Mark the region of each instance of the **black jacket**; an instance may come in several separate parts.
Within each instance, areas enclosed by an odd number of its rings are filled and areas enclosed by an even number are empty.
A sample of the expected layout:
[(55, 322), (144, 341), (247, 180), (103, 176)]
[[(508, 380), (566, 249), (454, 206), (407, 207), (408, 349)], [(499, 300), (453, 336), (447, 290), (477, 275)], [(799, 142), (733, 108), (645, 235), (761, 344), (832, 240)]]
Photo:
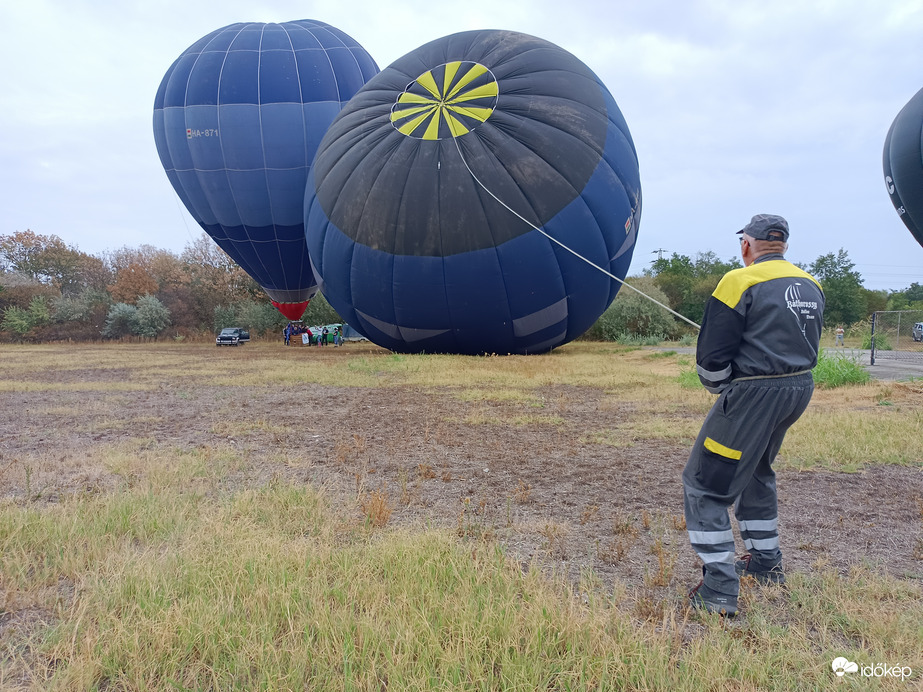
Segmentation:
[(702, 383), (710, 392), (719, 393), (736, 377), (779, 376), (812, 369), (816, 364), (823, 319), (824, 295), (819, 283), (807, 273), (785, 260), (781, 254), (762, 256), (747, 267), (730, 271), (722, 278), (707, 304), (697, 344), (697, 372)]

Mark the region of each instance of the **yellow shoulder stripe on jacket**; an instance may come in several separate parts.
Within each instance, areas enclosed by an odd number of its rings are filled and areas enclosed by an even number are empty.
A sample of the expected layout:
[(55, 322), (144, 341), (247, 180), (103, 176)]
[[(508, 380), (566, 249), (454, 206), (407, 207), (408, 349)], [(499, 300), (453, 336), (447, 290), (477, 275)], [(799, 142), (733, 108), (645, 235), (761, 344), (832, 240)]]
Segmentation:
[(724, 276), (713, 293), (714, 297), (732, 308), (736, 306), (745, 292), (754, 285), (775, 279), (786, 278), (798, 278), (813, 281), (820, 289), (820, 284), (812, 276), (785, 260), (769, 260), (752, 264), (748, 267), (736, 269), (729, 272)]
[(704, 443), (704, 447), (708, 450), (720, 456), (737, 461), (741, 459), (742, 455), (741, 451), (732, 449), (721, 444), (709, 437), (706, 437)]

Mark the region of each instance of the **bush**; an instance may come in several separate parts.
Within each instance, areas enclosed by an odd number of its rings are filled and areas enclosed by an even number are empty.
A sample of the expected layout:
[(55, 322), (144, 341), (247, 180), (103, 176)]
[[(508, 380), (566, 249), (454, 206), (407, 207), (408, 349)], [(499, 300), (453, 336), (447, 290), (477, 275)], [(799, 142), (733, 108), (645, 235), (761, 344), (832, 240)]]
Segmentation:
[(106, 311), (111, 305), (111, 297), (105, 292), (93, 289), (89, 289), (77, 295), (58, 296), (51, 302), (54, 310), (52, 318), (54, 322), (62, 323), (85, 322), (92, 321), (99, 307), (104, 305)]
[(18, 306), (11, 306), (6, 309), (0, 328), (6, 331), (11, 332), (21, 336), (25, 335), (31, 328), (28, 311)]
[(11, 306), (6, 309), (2, 322), (2, 329), (16, 334), (20, 336), (24, 336), (35, 328), (47, 325), (51, 319), (51, 314), (44, 296), (36, 296), (31, 299), (27, 310), (16, 306)]
[(105, 326), (103, 327), (102, 334), (107, 337), (112, 338), (119, 338), (137, 333), (137, 307), (126, 303), (117, 303), (111, 307), (107, 315)]
[[(673, 317), (663, 308), (630, 288), (622, 287), (614, 301), (586, 334), (587, 338), (599, 340), (638, 343), (632, 340), (646, 340), (654, 339), (654, 343), (658, 343), (676, 331), (676, 324)], [(627, 279), (628, 283), (649, 296), (668, 305), (667, 295), (656, 286), (653, 279), (649, 277), (634, 277)]]
[(140, 336), (151, 338), (155, 338), (162, 333), (170, 323), (170, 311), (155, 297), (148, 294), (138, 299), (136, 306), (136, 329), (134, 333)]
[(344, 322), (343, 318), (330, 305), (322, 294), (319, 291), (311, 301), (302, 319), (306, 325), (324, 325)]
[(217, 305), (214, 310), (214, 320), (213, 329), (217, 334), (223, 327), (233, 326), (237, 326), (237, 312), (234, 306), (230, 305)]
[(832, 388), (849, 384), (864, 384), (870, 381), (871, 376), (859, 362), (858, 357), (847, 355), (843, 353), (829, 355), (822, 349), (818, 355), (818, 362), (813, 371), (814, 382), (819, 387)]
[[(875, 350), (893, 350), (893, 347), (887, 335), (883, 333), (875, 333)], [(863, 335), (863, 349), (872, 349), (871, 338), (871, 333), (869, 332)]]
[(283, 315), (268, 301), (245, 301), (234, 305), (237, 309), (237, 325), (247, 328), (253, 334), (265, 335), (269, 332), (281, 335), (283, 329), (289, 320)]

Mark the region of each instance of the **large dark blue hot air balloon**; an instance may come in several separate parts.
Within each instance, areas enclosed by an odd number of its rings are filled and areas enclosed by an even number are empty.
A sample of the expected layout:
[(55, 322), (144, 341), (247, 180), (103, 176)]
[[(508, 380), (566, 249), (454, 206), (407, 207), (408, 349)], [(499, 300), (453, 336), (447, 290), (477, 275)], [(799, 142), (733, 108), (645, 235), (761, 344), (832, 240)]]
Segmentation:
[(885, 181), (891, 200), (902, 220), (918, 242), (923, 246), (923, 88), (914, 95), (897, 115), (890, 128), (886, 137), (883, 155), (883, 165)]
[(536, 227), (621, 279), (628, 271), (640, 219), (641, 195), (637, 155), (626, 124), (610, 92), (589, 68), (565, 50), (540, 38), (509, 31), (470, 31), (435, 40), (402, 57), (368, 82), (341, 112), (319, 146), (306, 200), (306, 230), (310, 257), (326, 299), (348, 323), (375, 343), (399, 352), (500, 353), (542, 353), (576, 338), (594, 323), (615, 297), (620, 284), (548, 239)]
[(280, 23), (238, 23), (211, 32), (182, 53), (165, 74), (157, 93), (154, 108), (154, 135), (159, 155), (172, 185), (193, 217), (228, 255), (260, 284), (280, 311), (291, 319), (300, 318), (317, 287), (307, 254), (303, 221), (305, 186), (310, 165), (322, 136), (342, 107), (378, 69), (373, 59), (353, 38), (325, 23), (309, 20)]

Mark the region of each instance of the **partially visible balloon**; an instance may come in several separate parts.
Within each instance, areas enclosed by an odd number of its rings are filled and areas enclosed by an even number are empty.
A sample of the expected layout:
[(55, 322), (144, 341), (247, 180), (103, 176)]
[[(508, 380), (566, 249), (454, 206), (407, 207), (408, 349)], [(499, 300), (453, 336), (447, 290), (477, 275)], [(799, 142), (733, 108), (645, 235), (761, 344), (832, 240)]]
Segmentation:
[(371, 79), (351, 100), (330, 127), (317, 152), (306, 199), (305, 221), (310, 258), (326, 299), (345, 321), (375, 343), (400, 352), (501, 353), (542, 353), (578, 337), (596, 321), (615, 297), (620, 284), (548, 239), (535, 226), (621, 279), (627, 274), (641, 215), (641, 190), (637, 155), (629, 131), (612, 95), (594, 73), (571, 53), (542, 39), (511, 31), (471, 31), (444, 37), (412, 51)]
[(318, 288), (308, 259), (303, 222), (304, 197), (308, 172), (320, 140), (341, 108), (378, 69), (373, 59), (352, 37), (327, 24), (310, 19), (281, 23), (238, 23), (213, 31), (183, 52), (168, 70), (159, 87), (154, 104), (154, 134), (157, 150), (170, 182), (195, 220), (235, 262), (251, 275), (284, 315), (298, 320)]
[(883, 166), (886, 185), (892, 202), (901, 218), (916, 240), (923, 246), (923, 89), (920, 89), (898, 114), (892, 124), (886, 137), (883, 154)]

